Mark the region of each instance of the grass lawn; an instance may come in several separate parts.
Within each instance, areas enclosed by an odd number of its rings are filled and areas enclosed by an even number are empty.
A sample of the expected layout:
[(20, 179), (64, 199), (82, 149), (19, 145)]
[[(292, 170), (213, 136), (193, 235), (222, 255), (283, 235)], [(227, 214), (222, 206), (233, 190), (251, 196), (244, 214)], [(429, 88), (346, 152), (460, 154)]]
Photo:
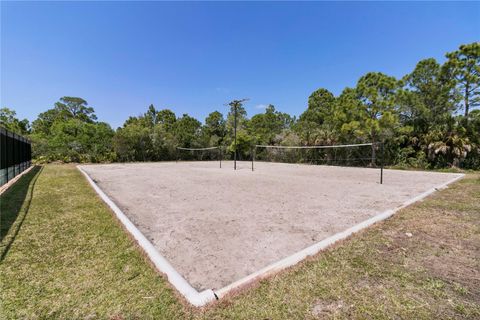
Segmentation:
[(262, 281), (237, 295), (203, 309), (192, 308), (182, 300), (163, 277), (156, 272), (74, 165), (48, 165), (33, 170), (24, 176), (10, 189), (1, 196), (0, 249), (0, 319), (284, 319), (346, 318), (467, 319), (480, 318), (480, 175), (476, 173), (469, 174), (461, 181), (419, 203), (400, 211), (394, 217), (372, 227), (282, 273)]

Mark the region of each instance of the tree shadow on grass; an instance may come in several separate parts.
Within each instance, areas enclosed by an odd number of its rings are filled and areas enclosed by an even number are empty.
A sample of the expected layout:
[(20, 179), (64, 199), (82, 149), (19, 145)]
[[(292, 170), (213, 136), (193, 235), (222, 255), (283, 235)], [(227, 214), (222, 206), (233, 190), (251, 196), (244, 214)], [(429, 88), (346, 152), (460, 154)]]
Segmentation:
[(15, 239), (28, 212), (32, 198), (35, 184), (37, 179), (43, 167), (38, 166), (34, 166), (29, 172), (24, 175), (7, 190), (0, 195), (0, 263), (4, 259), (7, 253)]

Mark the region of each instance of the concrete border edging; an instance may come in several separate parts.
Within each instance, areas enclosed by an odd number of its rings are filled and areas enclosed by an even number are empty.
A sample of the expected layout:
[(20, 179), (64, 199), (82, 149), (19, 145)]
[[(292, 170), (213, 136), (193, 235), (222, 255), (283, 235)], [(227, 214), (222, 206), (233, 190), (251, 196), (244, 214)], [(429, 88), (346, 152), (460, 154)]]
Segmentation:
[(204, 305), (211, 301), (216, 300), (215, 294), (210, 289), (199, 292), (192, 287), (155, 248), (154, 246), (127, 217), (115, 203), (111, 200), (79, 165), (77, 167), (104, 202), (109, 206), (116, 216), (125, 227), (130, 234), (132, 235), (148, 256), (158, 270), (166, 275), (170, 283), (193, 305), (199, 307)]

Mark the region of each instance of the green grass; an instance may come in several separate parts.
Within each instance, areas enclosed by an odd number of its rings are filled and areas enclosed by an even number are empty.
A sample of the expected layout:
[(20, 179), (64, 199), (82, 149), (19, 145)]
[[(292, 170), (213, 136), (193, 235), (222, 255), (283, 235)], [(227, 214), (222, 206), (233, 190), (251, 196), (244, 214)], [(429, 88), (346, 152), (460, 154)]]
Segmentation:
[(471, 319), (480, 318), (480, 181), (478, 173), (468, 174), (465, 179), (421, 202), (401, 211), (394, 217), (352, 237), (293, 268), (258, 283), (234, 296), (202, 309), (191, 308), (181, 299), (164, 278), (157, 273), (74, 166), (68, 165), (48, 165), (26, 175), (1, 197), (0, 319), (113, 319), (305, 319), (328, 318), (349, 319), (353, 318), (382, 319), (397, 318), (414, 319)]
[[(51, 165), (38, 172), (38, 177), (26, 176), (1, 198), (2, 216), (11, 216), (12, 202), (18, 201), (17, 193), (33, 192), (33, 197), (27, 213), (22, 206), (19, 217), (24, 215), (24, 221), (19, 232), (0, 266), (1, 294), (1, 313), (6, 319), (25, 318), (38, 319), (107, 318), (121, 315), (127, 318), (141, 318), (150, 317), (170, 319), (183, 317), (183, 310), (173, 291), (156, 273), (145, 260), (143, 256), (76, 169), (72, 166)], [(36, 179), (35, 187), (31, 187)]]

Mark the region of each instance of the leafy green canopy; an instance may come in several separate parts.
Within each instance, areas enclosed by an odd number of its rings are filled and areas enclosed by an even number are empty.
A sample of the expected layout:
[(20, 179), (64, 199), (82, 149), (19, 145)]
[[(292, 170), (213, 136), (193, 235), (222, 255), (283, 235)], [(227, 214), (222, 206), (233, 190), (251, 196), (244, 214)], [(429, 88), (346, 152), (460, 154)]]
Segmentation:
[(115, 133), (107, 123), (97, 122), (93, 107), (88, 107), (86, 101), (80, 98), (74, 97), (62, 97), (59, 102), (55, 103), (54, 108), (48, 110), (40, 114), (36, 120), (32, 122), (31, 136), (33, 143), (33, 156), (39, 160), (48, 161), (53, 161), (58, 160), (68, 162), (99, 162), (108, 161), (115, 157), (111, 148), (112, 140)]
[(27, 135), (30, 131), (29, 121), (26, 119), (20, 120), (16, 117), (16, 113), (15, 111), (5, 107), (6, 108), (0, 108), (0, 125), (6, 129), (10, 131), (22, 135)]
[[(447, 61), (442, 64), (431, 58), (419, 61), (413, 71), (400, 79), (378, 72), (369, 72), (361, 77), (354, 88), (345, 88), (338, 97), (321, 87), (309, 96), (307, 109), (297, 117), (279, 111), (271, 104), (261, 113), (249, 118), (241, 100), (233, 101), (228, 105), (230, 109), (226, 117), (219, 111), (214, 111), (207, 116), (203, 124), (187, 114), (178, 117), (169, 109), (158, 110), (151, 104), (143, 115), (128, 118), (120, 129), (113, 131), (108, 124), (97, 121), (93, 108), (88, 106), (86, 101), (77, 97), (63, 97), (50, 109), (40, 114), (30, 127), (28, 121), (17, 119), (14, 111), (6, 108), (0, 109), (1, 125), (18, 133), (29, 134), (34, 143), (34, 156), (38, 159), (48, 161), (155, 161), (176, 159), (176, 146), (187, 147), (201, 147), (220, 146), (226, 153), (226, 157), (232, 156), (236, 146), (239, 159), (249, 159), (252, 146), (256, 144), (297, 145), (329, 145), (346, 143), (385, 142), (386, 161), (392, 165), (427, 168), (458, 166), (470, 168), (480, 168), (480, 66), (480, 43), (462, 44), (457, 51), (446, 54)], [(237, 145), (234, 144), (234, 105), (237, 109)], [(371, 148), (372, 156), (375, 157), (375, 148)]]

